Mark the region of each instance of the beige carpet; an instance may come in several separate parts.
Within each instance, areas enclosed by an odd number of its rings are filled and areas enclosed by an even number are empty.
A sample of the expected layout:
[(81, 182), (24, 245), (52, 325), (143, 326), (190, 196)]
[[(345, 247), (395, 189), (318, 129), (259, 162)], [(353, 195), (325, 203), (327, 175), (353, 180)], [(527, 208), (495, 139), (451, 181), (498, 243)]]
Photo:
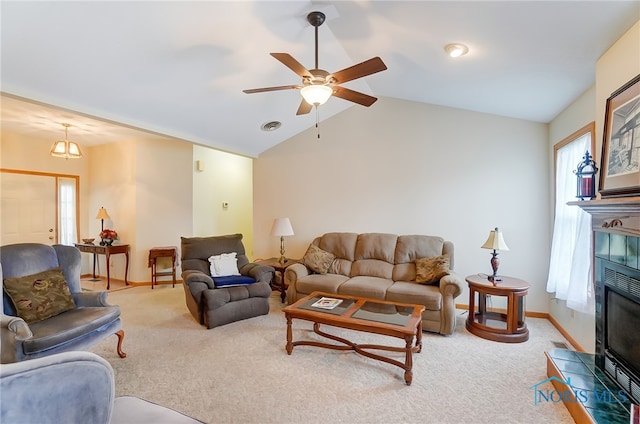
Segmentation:
[[(414, 374), (412, 386), (406, 386), (400, 368), (349, 352), (343, 352), (306, 346), (295, 347), (290, 357), (285, 352), (285, 321), (278, 293), (271, 296), (271, 312), (267, 315), (208, 330), (196, 323), (187, 310), (182, 286), (136, 287), (109, 293), (109, 303), (121, 305), (125, 333), (124, 348), (129, 357), (120, 360), (115, 351), (116, 341), (115, 335), (91, 349), (109, 361), (116, 372), (116, 395), (135, 395), (173, 408), (209, 423), (459, 423), (573, 423), (564, 405), (548, 403), (534, 405), (532, 386), (547, 377), (544, 351), (554, 348), (552, 341), (566, 341), (546, 319), (527, 319), (531, 334), (529, 341), (521, 344), (507, 344), (488, 341), (472, 335), (464, 329), (465, 311), (459, 311), (456, 333), (450, 338), (424, 332), (422, 352), (414, 355)], [(335, 329), (336, 333), (358, 342), (390, 342), (401, 347), (404, 343), (395, 339)], [(308, 322), (294, 320), (294, 338), (315, 337)]]

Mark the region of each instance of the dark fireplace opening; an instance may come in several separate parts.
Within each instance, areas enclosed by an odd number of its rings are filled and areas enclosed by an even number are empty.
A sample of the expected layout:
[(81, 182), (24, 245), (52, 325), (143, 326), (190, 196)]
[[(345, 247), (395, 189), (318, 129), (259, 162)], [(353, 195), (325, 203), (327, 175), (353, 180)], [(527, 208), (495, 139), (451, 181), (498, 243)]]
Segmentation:
[(640, 403), (640, 271), (621, 264), (617, 256), (615, 262), (601, 258), (596, 258), (596, 363), (605, 373), (612, 380), (628, 393), (635, 403)]
[(620, 295), (613, 291), (608, 291), (607, 300), (607, 342), (604, 348), (613, 356), (622, 362), (620, 363), (630, 370), (640, 370), (640, 304)]

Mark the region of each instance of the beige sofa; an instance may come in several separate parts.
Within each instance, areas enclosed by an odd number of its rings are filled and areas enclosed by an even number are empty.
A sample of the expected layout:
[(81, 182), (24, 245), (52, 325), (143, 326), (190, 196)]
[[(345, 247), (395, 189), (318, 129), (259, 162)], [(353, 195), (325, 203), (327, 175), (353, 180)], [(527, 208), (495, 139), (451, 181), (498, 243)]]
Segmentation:
[(447, 254), (452, 270), (454, 248), (452, 243), (439, 237), (420, 235), (400, 235), (376, 233), (367, 233), (363, 234), (334, 232), (325, 234), (313, 240), (312, 244), (320, 248), (322, 252), (328, 252), (336, 256), (325, 274), (314, 272), (301, 262), (287, 267), (285, 274), (285, 281), (288, 285), (287, 298), (289, 304), (315, 291), (344, 294), (407, 303), (419, 304), (426, 306), (422, 320), (423, 330), (449, 335), (455, 331), (455, 298), (461, 294), (463, 281), (453, 271), (430, 284), (416, 284), (416, 259), (438, 257)]

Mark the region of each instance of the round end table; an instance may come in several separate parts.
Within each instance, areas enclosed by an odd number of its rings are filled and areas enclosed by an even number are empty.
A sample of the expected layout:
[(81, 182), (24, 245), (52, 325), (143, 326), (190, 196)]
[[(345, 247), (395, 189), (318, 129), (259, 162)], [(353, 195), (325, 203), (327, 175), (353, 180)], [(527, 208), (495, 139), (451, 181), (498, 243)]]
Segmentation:
[[(517, 343), (527, 341), (529, 337), (529, 331), (525, 322), (525, 315), (524, 300), (530, 285), (525, 281), (512, 277), (502, 276), (500, 281), (491, 281), (485, 276), (475, 274), (465, 277), (469, 287), (469, 314), (466, 323), (466, 327), (469, 332), (480, 337), (494, 341), (510, 343)], [(499, 296), (508, 298), (506, 311), (489, 311), (486, 304), (488, 296)]]

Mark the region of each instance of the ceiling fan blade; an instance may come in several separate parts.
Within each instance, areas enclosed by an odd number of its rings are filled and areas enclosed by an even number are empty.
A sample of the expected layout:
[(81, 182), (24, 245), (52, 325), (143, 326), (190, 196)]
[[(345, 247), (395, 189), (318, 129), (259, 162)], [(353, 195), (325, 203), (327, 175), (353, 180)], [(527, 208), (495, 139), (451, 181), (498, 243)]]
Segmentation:
[(366, 94), (338, 86), (334, 86), (333, 89), (334, 90), (333, 95), (340, 98), (368, 107), (377, 101), (377, 98)]
[(308, 103), (303, 99), (302, 100), (296, 113), (296, 115), (299, 115), (308, 114), (311, 110), (313, 106)]
[(280, 90), (293, 89), (297, 89), (301, 88), (300, 86), (296, 85), (289, 85), (285, 86), (279, 86), (251, 89), (243, 90), (244, 93), (250, 94), (262, 92), (276, 91)]
[(301, 77), (313, 78), (313, 76), (306, 68), (290, 55), (286, 53), (269, 53), (274, 57)]
[(336, 72), (327, 77), (328, 80), (332, 78), (339, 84), (386, 70), (387, 68), (383, 61), (379, 57), (376, 57)]

